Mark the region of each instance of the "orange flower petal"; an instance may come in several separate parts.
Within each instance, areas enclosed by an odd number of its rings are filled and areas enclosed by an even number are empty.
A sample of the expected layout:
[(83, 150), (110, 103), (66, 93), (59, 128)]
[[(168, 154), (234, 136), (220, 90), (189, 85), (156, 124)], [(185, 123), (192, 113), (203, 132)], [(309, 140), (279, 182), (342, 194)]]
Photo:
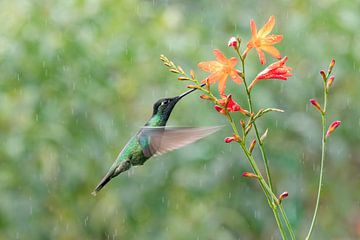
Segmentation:
[(257, 36), (257, 29), (255, 21), (252, 19), (250, 21), (250, 27), (252, 35), (252, 37), (254, 40)]
[(202, 70), (208, 72), (213, 72), (217, 70), (222, 68), (222, 66), (219, 62), (215, 61), (209, 61), (205, 62), (202, 62), (198, 63), (198, 67)]
[(227, 59), (221, 51), (217, 49), (216, 48), (213, 52), (218, 62), (223, 63), (221, 64), (225, 64), (227, 63)]
[(267, 45), (272, 45), (280, 42), (281, 40), (282, 42), (283, 36), (281, 35), (268, 35), (270, 36), (266, 36), (262, 41), (262, 44)]
[(203, 80), (202, 79), (202, 83), (206, 83), (207, 78), (208, 79), (210, 84), (212, 84), (216, 82), (217, 81), (222, 78), (223, 74), (222, 72), (215, 72), (213, 73)]
[(256, 48), (260, 61), (261, 64), (265, 64), (266, 63), (265, 56), (261, 49), (257, 48)]
[(262, 46), (261, 49), (267, 52), (273, 56), (278, 59), (281, 59), (281, 55), (280, 53), (275, 47), (271, 46)]
[(220, 94), (224, 94), (224, 93), (226, 86), (226, 82), (227, 82), (226, 80), (228, 76), (227, 74), (224, 74), (220, 80), (219, 79), (218, 88)]
[(269, 34), (272, 30), (275, 24), (275, 18), (274, 16), (270, 16), (269, 20), (267, 22), (263, 27), (263, 28), (260, 29), (257, 35), (261, 37), (263, 37)]
[(237, 72), (238, 71), (232, 71), (230, 74), (230, 76), (234, 82), (239, 84), (242, 83), (242, 79), (241, 78)]
[(238, 60), (236, 59), (238, 58), (233, 57), (229, 59), (229, 64), (231, 68), (234, 68), (236, 65)]

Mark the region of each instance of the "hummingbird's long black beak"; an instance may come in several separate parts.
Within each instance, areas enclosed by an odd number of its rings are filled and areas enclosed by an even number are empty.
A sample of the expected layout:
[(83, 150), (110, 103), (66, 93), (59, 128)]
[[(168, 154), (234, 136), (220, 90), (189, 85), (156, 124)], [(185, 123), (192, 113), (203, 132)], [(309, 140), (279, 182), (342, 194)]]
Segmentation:
[[(185, 96), (195, 91), (196, 90), (198, 89), (192, 89), (190, 90), (189, 90), (178, 96), (178, 100), (179, 100)], [(205, 86), (207, 84), (202, 84), (201, 87)]]

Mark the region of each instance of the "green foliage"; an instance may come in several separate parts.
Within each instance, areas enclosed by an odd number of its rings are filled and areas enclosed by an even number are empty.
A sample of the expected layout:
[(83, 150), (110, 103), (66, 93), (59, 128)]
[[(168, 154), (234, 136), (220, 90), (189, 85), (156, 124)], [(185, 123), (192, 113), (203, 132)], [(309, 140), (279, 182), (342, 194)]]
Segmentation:
[[(251, 170), (237, 146), (223, 144), (222, 139), (231, 132), (227, 129), (185, 148), (151, 160), (142, 166), (114, 179), (95, 199), (90, 194), (129, 137), (135, 133), (150, 116), (153, 102), (161, 97), (174, 96), (185, 90), (184, 83), (162, 66), (159, 56), (164, 54), (181, 65), (187, 73), (192, 67), (201, 76), (206, 76), (195, 68), (197, 62), (212, 59), (212, 48), (219, 48), (229, 56), (234, 53), (225, 46), (231, 35), (240, 35), (245, 41), (250, 37), (249, 20), (253, 17), (260, 27), (271, 15), (276, 15), (277, 23), (274, 33), (284, 34), (284, 41), (276, 46), (289, 57), (288, 65), (294, 68), (294, 76), (286, 82), (274, 81), (260, 81), (252, 91), (256, 107), (274, 107), (286, 110), (283, 114), (270, 113), (261, 120), (260, 130), (270, 129), (267, 144), (271, 168), (278, 192), (289, 191), (289, 197), (283, 202), (298, 235), (303, 238), (309, 225), (314, 204), (320, 157), (320, 124), (316, 111), (311, 108), (308, 99), (321, 97), (321, 79), (317, 71), (326, 67), (333, 56), (337, 61), (334, 71), (336, 76), (330, 95), (329, 114), (344, 123), (329, 140), (322, 202), (313, 239), (359, 239), (359, 206), (358, 155), (360, 104), (358, 91), (359, 87), (360, 48), (358, 27), (360, 23), (359, 4), (355, 1), (228, 1), (223, 3), (204, 1), (136, 1), (124, 0), (12, 1), (6, 0), (0, 2), (0, 225), (0, 239), (262, 239), (279, 238), (271, 212), (266, 206), (266, 201), (255, 182), (241, 177), (241, 172)], [(177, 104), (169, 125), (184, 126), (221, 125), (225, 120), (213, 110), (210, 103), (199, 100), (196, 93)], [(246, 104), (237, 85), (229, 82), (229, 89), (238, 103)], [(249, 56), (254, 65), (248, 67), (250, 75), (262, 70), (253, 51)]]

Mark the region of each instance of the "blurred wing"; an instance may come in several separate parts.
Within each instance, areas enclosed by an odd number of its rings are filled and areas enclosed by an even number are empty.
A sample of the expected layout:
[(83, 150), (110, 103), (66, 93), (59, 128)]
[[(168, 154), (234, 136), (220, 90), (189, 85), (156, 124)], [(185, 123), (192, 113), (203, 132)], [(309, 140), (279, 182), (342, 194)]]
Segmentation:
[(143, 149), (144, 155), (148, 157), (153, 156), (157, 156), (162, 154), (179, 148), (194, 142), (198, 140), (214, 133), (219, 130), (222, 126), (215, 126), (213, 127), (189, 128), (171, 128), (157, 127), (153, 128), (149, 127), (144, 127), (141, 132), (142, 137), (141, 135), (140, 139), (147, 139), (149, 144)]

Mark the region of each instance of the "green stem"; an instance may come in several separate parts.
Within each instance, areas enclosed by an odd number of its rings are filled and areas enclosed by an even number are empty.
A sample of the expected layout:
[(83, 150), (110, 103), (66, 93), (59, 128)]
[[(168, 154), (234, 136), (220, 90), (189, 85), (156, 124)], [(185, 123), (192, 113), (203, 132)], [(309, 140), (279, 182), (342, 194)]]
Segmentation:
[(290, 234), (292, 240), (295, 240), (296, 238), (296, 237), (293, 231), (290, 223), (287, 216), (285, 211), (281, 203), (279, 203), (279, 208), (284, 220)]
[(326, 85), (326, 81), (324, 81), (324, 106), (323, 110), (321, 114), (322, 120), (322, 142), (321, 161), (320, 172), (318, 189), (316, 203), (314, 212), (312, 220), (309, 231), (305, 239), (309, 240), (316, 220), (318, 210), (321, 194), (323, 176), (323, 172), (325, 156), (326, 140), (326, 118), (327, 98), (328, 93), (327, 90)]
[[(272, 180), (270, 172), (268, 160), (266, 154), (265, 155), (264, 145), (260, 138), (260, 136), (255, 120), (254, 120), (253, 124), (258, 142), (260, 146), (260, 149), (264, 163), (267, 177), (271, 191), (273, 191), (273, 187)], [(243, 80), (247, 96), (248, 104), (250, 112), (253, 112), (252, 100), (251, 99), (251, 94), (248, 88), (247, 83), (245, 77), (245, 61), (241, 59), (243, 72)]]
[[(285, 211), (282, 206), (277, 200), (276, 196), (273, 193), (273, 185), (268, 161), (263, 142), (262, 143), (261, 139), (255, 120), (254, 120), (253, 124), (257, 140), (260, 146), (261, 155), (264, 162), (267, 177), (270, 189), (268, 190), (271, 194), (275, 196), (273, 203), (274, 205), (274, 202), (278, 205), (288, 230), (290, 234), (292, 240), (296, 239), (296, 238)], [(237, 53), (240, 58), (242, 64), (243, 76), (243, 80), (247, 96), (248, 104), (250, 112), (253, 112), (252, 100), (251, 99), (251, 94), (248, 88), (246, 80), (245, 69), (245, 61), (242, 57), (238, 49), (237, 48)]]
[[(243, 142), (239, 142), (239, 144), (243, 150), (253, 170), (258, 177), (258, 180), (261, 187), (267, 199), (269, 205), (272, 210), (282, 238), (282, 239), (286, 240), (287, 238), (285, 234), (284, 228), (282, 223), (276, 206), (276, 205), (272, 203), (275, 201), (277, 202), (277, 197), (274, 195), (262, 176), (260, 171), (253, 157), (249, 151), (247, 149), (244, 143)], [(227, 117), (230, 124), (233, 130), (233, 132), (237, 135), (239, 135), (237, 128), (230, 115), (227, 112)]]

